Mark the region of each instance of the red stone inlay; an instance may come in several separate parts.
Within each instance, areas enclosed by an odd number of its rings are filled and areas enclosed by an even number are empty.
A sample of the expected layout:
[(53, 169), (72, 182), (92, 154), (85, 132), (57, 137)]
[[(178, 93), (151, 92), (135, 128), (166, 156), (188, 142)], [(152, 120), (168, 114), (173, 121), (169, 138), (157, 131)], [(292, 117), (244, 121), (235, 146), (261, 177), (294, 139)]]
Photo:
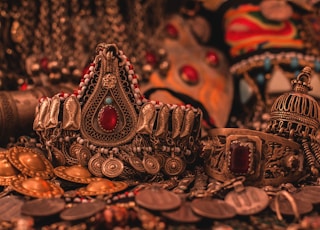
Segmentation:
[(232, 173), (237, 174), (244, 174), (248, 173), (249, 168), (250, 164), (250, 150), (248, 146), (239, 145), (241, 144), (239, 143), (232, 143), (230, 147), (230, 153), (231, 151), (230, 158), (230, 164), (229, 168)]
[(209, 65), (213, 66), (217, 66), (219, 63), (219, 59), (217, 53), (211, 50), (212, 51), (208, 51), (206, 54), (206, 60)]
[(147, 63), (153, 66), (157, 63), (157, 58), (155, 54), (151, 52), (147, 51), (146, 52), (146, 56), (145, 54), (146, 61)]
[(174, 24), (168, 23), (165, 28), (165, 30), (168, 36), (172, 38), (177, 38), (178, 36), (178, 32), (177, 28), (173, 25)]
[(99, 123), (101, 127), (102, 128), (107, 131), (111, 131), (114, 130), (117, 124), (118, 119), (118, 115), (114, 107), (112, 106), (104, 106), (106, 107), (102, 108), (99, 114)]
[(199, 76), (197, 71), (193, 66), (189, 65), (185, 65), (180, 68), (180, 76), (184, 82), (185, 81), (188, 84), (193, 85), (197, 84), (199, 81)]

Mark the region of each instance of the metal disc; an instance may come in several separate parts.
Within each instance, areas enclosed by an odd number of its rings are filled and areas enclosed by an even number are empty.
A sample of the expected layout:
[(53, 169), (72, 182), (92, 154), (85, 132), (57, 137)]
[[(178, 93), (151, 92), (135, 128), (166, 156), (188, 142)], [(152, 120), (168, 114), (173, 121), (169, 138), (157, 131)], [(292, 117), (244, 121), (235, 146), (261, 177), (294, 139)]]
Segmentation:
[(298, 198), (304, 200), (313, 204), (320, 204), (320, 186), (304, 186), (306, 187), (302, 187), (301, 190), (296, 193), (292, 194), (294, 196), (292, 197)]
[(195, 223), (201, 221), (202, 218), (194, 213), (192, 210), (190, 202), (183, 202), (179, 208), (171, 211), (162, 212), (162, 215), (167, 218), (173, 221), (181, 223)]
[(185, 169), (185, 163), (180, 159), (182, 158), (176, 157), (171, 157), (167, 159), (164, 165), (164, 169), (165, 173), (171, 176), (175, 176), (181, 174)]
[(40, 177), (44, 179), (49, 179), (53, 177), (53, 167), (50, 162), (46, 159), (44, 155), (40, 154), (32, 149), (29, 148), (16, 146), (17, 147), (13, 147), (8, 150), (7, 156), (12, 165), (24, 174), (25, 174), (31, 177)]
[(236, 215), (236, 211), (233, 206), (222, 200), (216, 199), (209, 199), (211, 200), (205, 199), (196, 199), (191, 202), (191, 207), (193, 211), (194, 212), (198, 215), (206, 218), (217, 219), (225, 219), (234, 217)]
[(140, 172), (144, 172), (146, 171), (144, 167), (140, 158), (136, 156), (130, 156), (129, 158), (129, 162), (132, 167), (137, 171)]
[(81, 166), (85, 166), (87, 165), (90, 158), (91, 158), (91, 154), (90, 149), (78, 143), (74, 142), (70, 147), (69, 149), (69, 153), (72, 157), (77, 159), (78, 160), (78, 164), (83, 165)]
[(88, 203), (84, 203), (76, 204), (70, 208), (66, 209), (60, 213), (60, 218), (64, 220), (71, 221), (73, 221), (88, 218), (101, 211), (105, 208), (105, 203), (102, 201), (98, 201), (97, 199), (96, 201)]
[(25, 215), (38, 217), (42, 217), (54, 215), (62, 211), (65, 207), (65, 202), (63, 199), (59, 198), (51, 198), (49, 199), (37, 199), (28, 201), (23, 204), (21, 208), (21, 213)]
[(89, 161), (88, 164), (88, 168), (91, 173), (95, 176), (99, 177), (103, 177), (103, 174), (101, 169), (102, 165), (105, 160), (106, 159), (99, 154), (95, 154), (97, 155), (92, 156)]
[[(297, 207), (298, 214), (301, 215), (308, 213), (312, 211), (313, 207), (312, 203), (305, 200), (299, 198), (293, 197), (295, 203)], [(290, 202), (282, 197), (280, 197), (279, 200), (279, 210), (281, 214), (285, 215), (294, 216), (295, 214), (291, 205)], [(272, 211), (276, 212), (275, 199), (273, 199), (270, 203), (270, 207)]]
[(111, 181), (107, 179), (101, 178), (100, 180), (93, 182), (92, 182), (85, 187), (81, 188), (78, 189), (78, 193), (83, 196), (90, 196), (105, 195), (114, 193), (119, 192), (125, 190), (128, 186), (129, 185), (125, 182), (121, 181)]
[(124, 168), (123, 162), (120, 160), (116, 158), (109, 158), (105, 160), (102, 165), (101, 168), (103, 175), (104, 175), (109, 178), (114, 178), (118, 176), (123, 172)]
[(6, 196), (0, 199), (0, 213), (1, 213), (0, 217), (0, 221), (10, 221), (14, 219), (17, 219), (21, 217), (21, 208), (24, 203), (24, 201), (20, 198), (22, 197), (8, 195), (10, 196)]
[(160, 169), (160, 165), (158, 161), (155, 157), (145, 154), (142, 163), (147, 173), (148, 172), (150, 174), (156, 174), (158, 173)]
[(141, 191), (136, 195), (135, 200), (137, 204), (145, 208), (156, 211), (165, 211), (172, 210), (178, 208), (181, 204), (181, 200), (179, 196), (174, 193), (161, 188), (155, 187), (154, 187), (150, 189), (146, 189)]
[(244, 187), (245, 189), (239, 192), (233, 191), (230, 192), (226, 195), (225, 200), (226, 202), (234, 207), (238, 215), (252, 215), (257, 213), (263, 210), (267, 207), (269, 203), (269, 199), (268, 196), (264, 190), (254, 187), (246, 186), (248, 187)]
[(54, 172), (57, 177), (64, 179), (64, 180), (82, 184), (89, 184), (90, 182), (98, 180), (100, 178), (95, 177), (90, 173), (88, 169), (82, 166), (78, 165), (74, 165), (69, 167), (65, 166), (61, 166), (54, 168)]
[(166, 160), (166, 156), (165, 153), (156, 153), (154, 156), (157, 160), (159, 163), (161, 169), (164, 165)]

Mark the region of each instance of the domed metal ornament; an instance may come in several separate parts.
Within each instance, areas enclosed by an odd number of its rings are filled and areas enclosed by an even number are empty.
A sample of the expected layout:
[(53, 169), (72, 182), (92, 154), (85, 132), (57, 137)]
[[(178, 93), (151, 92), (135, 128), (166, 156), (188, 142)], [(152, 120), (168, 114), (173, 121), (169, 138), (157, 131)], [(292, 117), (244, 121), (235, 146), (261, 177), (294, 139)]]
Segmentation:
[(6, 152), (0, 152), (0, 186), (6, 186), (10, 185), (13, 180), (17, 179), (18, 175), (19, 175), (19, 171), (15, 168), (12, 165), (9, 161), (6, 155)]
[(320, 126), (320, 108), (318, 102), (311, 96), (307, 93), (312, 89), (311, 84), (311, 67), (305, 67), (295, 80), (292, 80), (292, 92), (286, 93), (278, 97), (272, 105), (270, 113), (270, 119), (266, 131), (275, 134), (291, 139), (301, 144), (303, 148), (305, 156), (305, 159), (313, 175), (318, 175), (320, 167), (320, 144), (316, 137)]
[(37, 198), (51, 198), (58, 197), (62, 196), (64, 192), (62, 188), (58, 185), (54, 183), (50, 182), (39, 177), (36, 177), (32, 178), (20, 178), (16, 180), (12, 181), (11, 185), (13, 190), (14, 190), (24, 195)]
[(119, 192), (125, 190), (128, 186), (129, 185), (125, 182), (119, 181), (111, 181), (107, 179), (100, 178), (99, 180), (91, 182), (85, 187), (78, 189), (79, 194), (83, 196), (90, 196), (105, 195), (114, 193)]
[(91, 182), (96, 181), (100, 178), (95, 177), (90, 173), (88, 169), (79, 165), (74, 165), (69, 167), (65, 166), (61, 166), (54, 168), (54, 171), (55, 175), (67, 181), (69, 181), (82, 184), (88, 184)]
[(18, 147), (13, 147), (8, 150), (7, 156), (12, 165), (16, 168), (22, 173), (31, 177), (40, 177), (44, 179), (49, 179), (53, 177), (53, 167), (50, 162), (46, 159), (44, 155), (42, 155), (35, 151), (29, 148), (24, 147), (20, 147), (16, 146)]

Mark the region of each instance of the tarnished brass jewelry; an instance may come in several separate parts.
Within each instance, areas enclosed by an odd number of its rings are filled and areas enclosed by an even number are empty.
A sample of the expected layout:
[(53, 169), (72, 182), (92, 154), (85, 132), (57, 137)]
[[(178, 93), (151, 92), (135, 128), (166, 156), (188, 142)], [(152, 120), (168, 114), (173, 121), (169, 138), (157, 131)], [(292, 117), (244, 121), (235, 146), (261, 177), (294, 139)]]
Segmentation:
[(99, 200), (95, 200), (95, 201), (87, 203), (74, 204), (71, 208), (66, 209), (60, 213), (60, 217), (62, 220), (73, 221), (88, 218), (101, 211), (105, 208), (105, 204), (103, 201)]
[(18, 175), (19, 175), (19, 171), (15, 168), (12, 165), (9, 161), (6, 155), (7, 154), (6, 151), (1, 151), (0, 154), (0, 186), (8, 186), (13, 180), (17, 179)]
[(77, 183), (84, 184), (88, 184), (91, 182), (98, 180), (98, 178), (93, 176), (89, 171), (88, 169), (79, 165), (74, 165), (69, 167), (65, 166), (59, 166), (53, 169), (56, 176), (65, 180)]
[(150, 187), (152, 188), (147, 188), (143, 190), (139, 191), (135, 198), (136, 203), (142, 207), (152, 210), (159, 211), (165, 211), (172, 210), (178, 208), (181, 204), (181, 198), (177, 195), (174, 193), (158, 187)]
[(83, 166), (87, 166), (88, 164), (88, 162), (91, 157), (91, 153), (89, 149), (85, 146), (82, 145), (78, 143), (72, 143), (70, 147), (69, 152), (70, 156), (76, 159), (78, 159), (79, 164)]
[(89, 183), (86, 187), (80, 188), (78, 189), (78, 193), (83, 196), (91, 196), (106, 195), (118, 192), (125, 190), (128, 186), (129, 185), (125, 182), (119, 181), (109, 181), (111, 180), (101, 178), (101, 179)]
[(164, 164), (164, 170), (167, 175), (174, 176), (179, 175), (184, 172), (185, 168), (186, 168), (186, 164), (180, 157), (176, 156), (175, 157), (173, 153), (173, 156), (167, 158)]
[(253, 215), (258, 213), (265, 209), (269, 204), (269, 198), (266, 192), (263, 190), (259, 188), (250, 186), (244, 186), (241, 181), (237, 181), (233, 183), (233, 185), (234, 191), (229, 192), (225, 197), (224, 200), (229, 204), (234, 207), (235, 210), (238, 215)]
[(149, 173), (150, 174), (157, 174), (160, 170), (160, 165), (157, 159), (153, 156), (146, 153), (144, 153), (144, 157), (143, 158), (142, 163), (145, 169), (145, 171)]
[(124, 168), (123, 162), (120, 160), (112, 156), (108, 158), (102, 163), (101, 168), (102, 174), (109, 178), (113, 178), (117, 177), (123, 172)]
[(168, 219), (179, 223), (196, 223), (202, 220), (202, 219), (203, 218), (193, 212), (191, 202), (184, 201), (179, 208), (174, 210), (163, 212), (161, 214)]
[(64, 192), (62, 188), (58, 185), (56, 184), (39, 177), (35, 177), (31, 178), (20, 178), (16, 180), (15, 180), (11, 183), (11, 187), (16, 191), (27, 196), (29, 196), (39, 198), (49, 198), (58, 197), (62, 196)]
[(28, 201), (25, 202), (21, 207), (21, 213), (28, 216), (38, 217), (42, 217), (51, 216), (56, 214), (62, 211), (65, 207), (66, 204), (63, 198), (47, 198), (45, 199), (36, 199)]
[(88, 163), (88, 168), (91, 173), (95, 176), (99, 177), (103, 177), (102, 169), (102, 165), (106, 158), (104, 158), (99, 152), (92, 157), (90, 159)]
[(0, 221), (11, 221), (14, 219), (19, 218), (22, 216), (20, 211), (23, 204), (24, 204), (24, 199), (23, 201), (22, 197), (12, 195), (8, 195), (10, 196), (7, 196), (0, 198), (0, 211), (1, 215), (0, 216)]
[(133, 155), (129, 157), (129, 162), (130, 164), (136, 171), (141, 172), (146, 172), (146, 171), (144, 167), (141, 159), (137, 156), (136, 156)]
[(16, 168), (22, 173), (31, 177), (40, 177), (45, 179), (49, 179), (53, 177), (53, 167), (49, 161), (42, 155), (35, 151), (29, 148), (16, 146), (18, 147), (13, 147), (9, 149), (8, 150), (7, 156), (12, 165)]
[(227, 201), (216, 199), (196, 199), (191, 202), (191, 207), (193, 211), (194, 212), (198, 215), (206, 218), (217, 219), (225, 219), (232, 218), (237, 215), (235, 208), (231, 205), (226, 202)]
[(303, 200), (304, 200), (307, 202), (311, 203), (315, 205), (320, 204), (320, 195), (319, 197), (320, 191), (320, 186), (306, 186), (308, 185), (304, 186), (298, 191), (292, 194), (293, 197), (296, 198)]

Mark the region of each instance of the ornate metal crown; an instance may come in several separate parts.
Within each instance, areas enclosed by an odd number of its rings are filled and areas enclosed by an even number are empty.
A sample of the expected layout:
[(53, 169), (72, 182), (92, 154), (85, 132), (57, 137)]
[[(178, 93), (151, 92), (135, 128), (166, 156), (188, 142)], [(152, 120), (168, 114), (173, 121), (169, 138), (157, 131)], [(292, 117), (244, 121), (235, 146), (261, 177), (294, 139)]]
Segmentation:
[(113, 178), (120, 177), (133, 178), (144, 178), (147, 174), (155, 175), (161, 170), (166, 174), (170, 176), (181, 174), (188, 163), (192, 163), (196, 159), (199, 146), (200, 128), (202, 114), (200, 110), (188, 105), (181, 106), (149, 100), (143, 97), (138, 84), (138, 77), (127, 57), (113, 44), (102, 43), (96, 47), (96, 56), (88, 71), (83, 77), (76, 92), (70, 95), (62, 93), (58, 94), (51, 98), (42, 98), (37, 108), (33, 127), (39, 135), (48, 152), (47, 156), (56, 165), (78, 165), (87, 166), (90, 172), (95, 176)]

